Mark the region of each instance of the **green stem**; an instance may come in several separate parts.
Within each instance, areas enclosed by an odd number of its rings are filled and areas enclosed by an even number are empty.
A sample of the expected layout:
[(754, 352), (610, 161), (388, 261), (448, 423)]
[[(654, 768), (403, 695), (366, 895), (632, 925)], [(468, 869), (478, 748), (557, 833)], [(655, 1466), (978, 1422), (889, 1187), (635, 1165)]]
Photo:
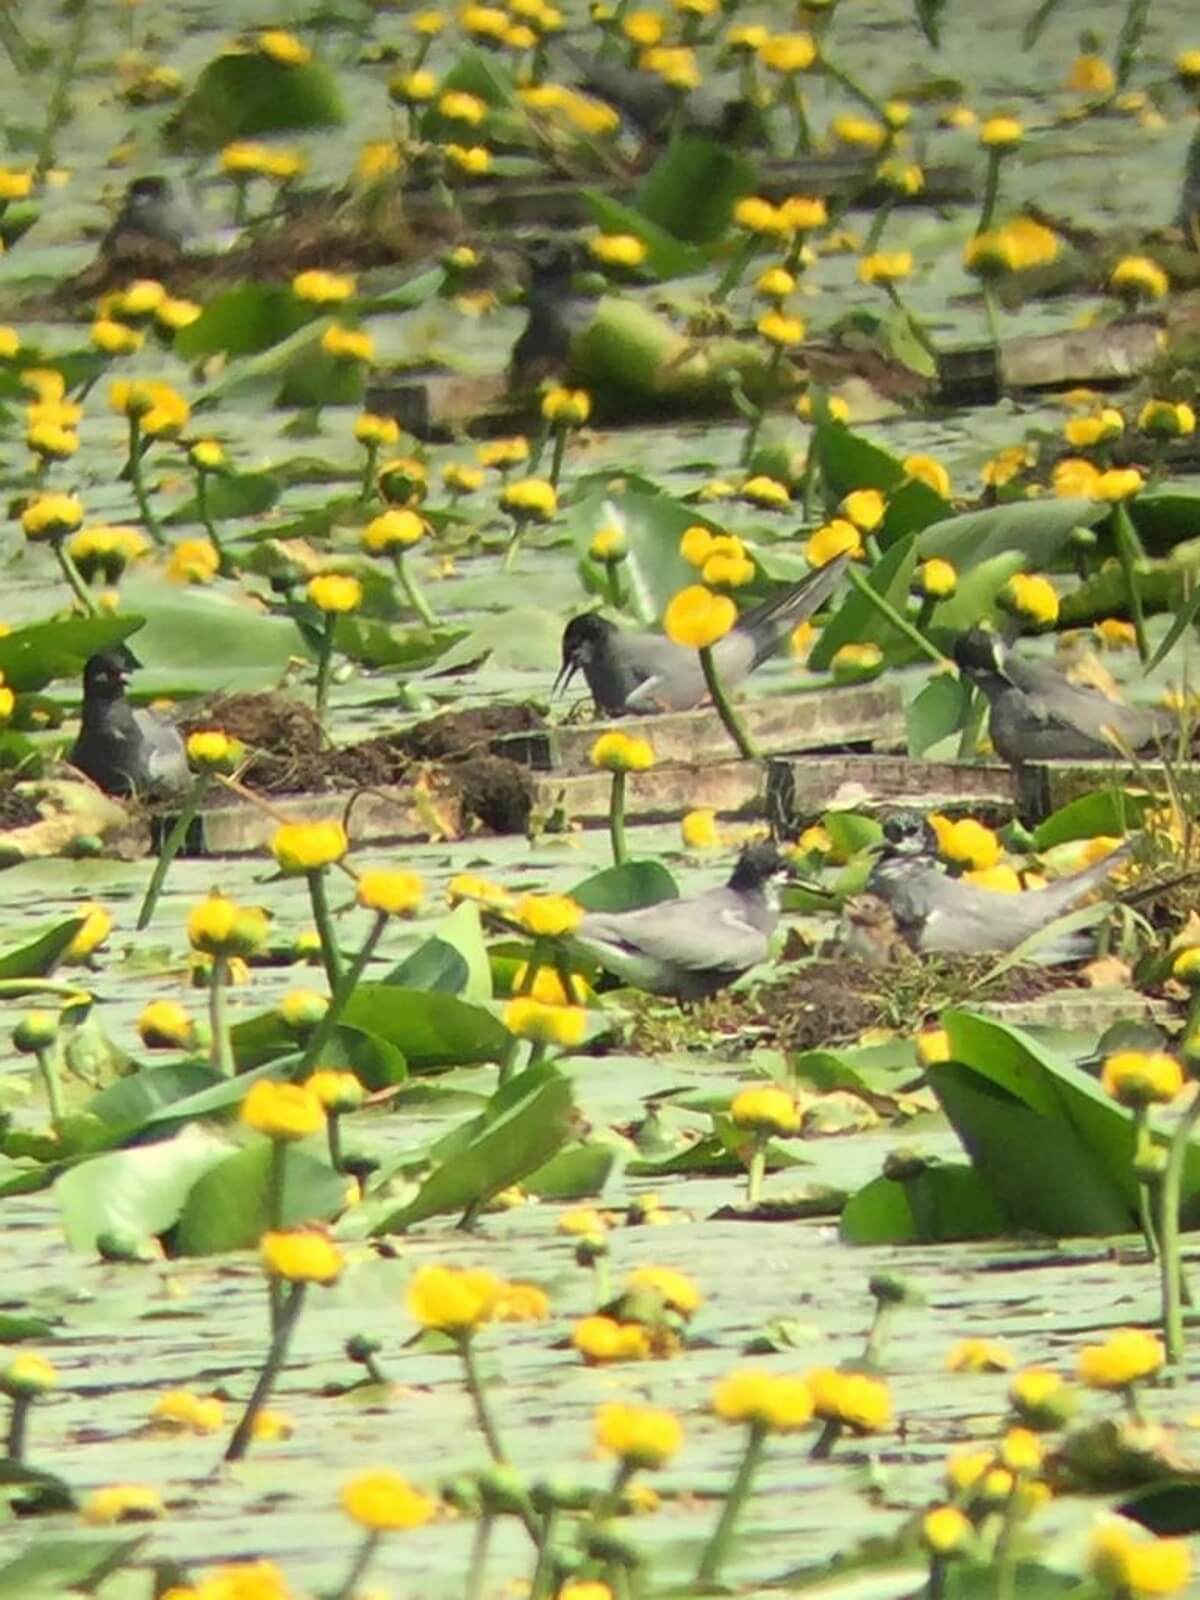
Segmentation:
[(711, 646), (705, 646), (699, 652), (701, 666), (712, 702), (721, 720), (743, 759), (756, 761), (760, 759), (758, 752), (732, 707), (720, 682)]
[(329, 1005), (308, 1041), (296, 1076), (301, 1079), (312, 1070), (332, 1035), (338, 1019), (359, 982), (383, 933), (387, 920), (386, 913), (378, 913), (375, 923), (351, 964), (342, 975), (330, 999)]
[[(266, 1205), (267, 1231), (279, 1231), (283, 1226), (287, 1152), (287, 1141), (282, 1139), (272, 1139)], [(272, 1275), (268, 1281), (270, 1324), (273, 1332), (277, 1327), (283, 1311), (284, 1288), (282, 1280)]]
[(428, 629), (435, 629), (438, 624), (438, 619), (429, 604), (415, 576), (408, 568), (403, 550), (398, 550), (395, 559), (395, 567), (401, 587), (409, 604)]
[(625, 829), (625, 808), (627, 775), (624, 771), (619, 770), (612, 772), (609, 812), (609, 831), (614, 866), (621, 866), (628, 858)]
[[(1137, 1179), (1139, 1220), (1146, 1244), (1149, 1257), (1153, 1262), (1158, 1256), (1158, 1242), (1149, 1184), (1140, 1175)], [(1137, 1106), (1134, 1112), (1135, 1162), (1140, 1160), (1144, 1151), (1153, 1146), (1153, 1137), (1150, 1131), (1148, 1106)]]
[(199, 809), (207, 784), (207, 774), (199, 773), (194, 776), (181, 804), (179, 812), (161, 847), (150, 882), (138, 914), (136, 929), (141, 931), (148, 927), (152, 919), (171, 864), (183, 845)]
[(1114, 529), (1117, 552), (1125, 580), (1140, 660), (1145, 664), (1149, 659), (1149, 645), (1146, 633), (1144, 608), (1135, 568), (1136, 563), (1144, 554), (1139, 537), (1125, 501), (1118, 501), (1114, 506)]
[(916, 317), (901, 295), (895, 283), (889, 282), (884, 284), (885, 291), (895, 308), (903, 315), (914, 338), (936, 365), (940, 359), (937, 347), (920, 319)]
[(236, 1074), (236, 1069), (228, 1023), (225, 992), (228, 974), (228, 959), (223, 955), (214, 955), (209, 974), (209, 1002), (212, 1064), (225, 1078), (232, 1078)]
[(471, 1401), (476, 1420), (493, 1461), (497, 1464), (504, 1464), (507, 1460), (495, 1424), (488, 1407), (478, 1368), (472, 1339), (469, 1334), (458, 1339), (458, 1348), (463, 1363), (465, 1384)]
[(743, 443), (742, 456), (742, 465), (751, 468), (764, 421), (769, 407), (777, 392), (779, 374), (784, 356), (784, 348), (777, 344), (773, 349), (770, 361), (763, 377), (761, 397), (751, 417)]
[(521, 546), (525, 530), (525, 524), (519, 521), (514, 523), (513, 531), (503, 556), (501, 566), (501, 570), (506, 573), (512, 570)]
[[(495, 1518), (491, 1513), (484, 1511), (477, 1520), (472, 1540), (470, 1559), (465, 1587), (465, 1600), (483, 1600), (487, 1557)], [(531, 1588), (530, 1600), (536, 1600), (536, 1586)], [(543, 1551), (539, 1550), (539, 1564), (542, 1558)]]
[(202, 466), (197, 471), (197, 511), (199, 519), (218, 557), (218, 570), (223, 576), (231, 570), (229, 559), (218, 534), (208, 501), (208, 486), (210, 474)]
[(839, 1418), (829, 1417), (825, 1421), (821, 1432), (813, 1446), (810, 1455), (810, 1460), (824, 1460), (829, 1458), (834, 1446), (841, 1434), (843, 1425)]
[(595, 1508), (594, 1515), (597, 1521), (606, 1520), (619, 1514), (625, 1491), (637, 1471), (637, 1466), (626, 1459), (619, 1462), (608, 1490), (600, 1499)]
[(609, 603), (616, 609), (620, 610), (624, 603), (619, 573), (620, 562), (608, 560), (603, 562), (605, 577), (605, 585), (607, 590)]
[(371, 1562), (375, 1554), (382, 1537), (378, 1530), (369, 1530), (362, 1540), (343, 1583), (332, 1595), (331, 1600), (350, 1600)]
[(885, 619), (917, 648), (924, 657), (942, 665), (945, 659), (935, 646), (877, 590), (870, 583), (851, 561), (846, 570), (846, 575), (852, 585)]
[(521, 1053), (523, 1041), (514, 1036), (506, 1047), (503, 1055), (498, 1063), (497, 1087), (502, 1088), (510, 1081), (515, 1071), (517, 1062)]
[(1115, 71), (1116, 90), (1123, 89), (1133, 68), (1135, 57), (1145, 29), (1149, 10), (1149, 0), (1129, 0), (1118, 43)]
[(331, 991), (336, 991), (343, 972), (341, 956), (329, 906), (326, 872), (324, 868), (317, 868), (306, 873), (312, 911), (321, 946), (322, 958)]
[(766, 1139), (756, 1138), (747, 1171), (746, 1205), (752, 1208), (758, 1205), (761, 1195), (761, 1189), (766, 1167), (767, 1143)]
[(1185, 1300), (1180, 1244), (1180, 1203), (1183, 1180), (1192, 1134), (1200, 1118), (1200, 1091), (1176, 1125), (1172, 1136), (1160, 1190), (1159, 1237), (1163, 1301), (1163, 1328), (1168, 1362), (1174, 1365), (1183, 1360), (1184, 1348), (1183, 1308)]
[(268, 1353), (253, 1391), (224, 1456), (224, 1461), (237, 1461), (245, 1456), (252, 1436), (255, 1420), (269, 1398), (282, 1366), (303, 1305), (306, 1284), (297, 1281), (287, 1290), (279, 1317), (274, 1327)]
[(883, 104), (853, 77), (843, 69), (833, 64), (823, 52), (820, 59), (820, 65), (824, 74), (867, 108), (881, 124), (887, 125), (887, 117)]
[(554, 439), (549, 478), (551, 485), (557, 490), (562, 469), (568, 437), (568, 429), (562, 426), (557, 426), (554, 431)]
[(750, 1425), (743, 1457), (715, 1528), (703, 1553), (697, 1570), (695, 1582), (697, 1587), (710, 1587), (715, 1584), (728, 1553), (728, 1547), (734, 1527), (748, 1494), (761, 1459), (767, 1435), (765, 1427), (761, 1423), (755, 1422)]
[(59, 1070), (58, 1047), (56, 1043), (36, 1050), (35, 1058), (48, 1103), (52, 1128), (56, 1136), (60, 1137), (65, 1114)]
[(10, 1462), (21, 1462), (24, 1458), (27, 1436), (27, 1423), (33, 1400), (33, 1395), (26, 1394), (13, 1396), (5, 1452)]
[(319, 646), (315, 698), (315, 712), (319, 723), (324, 727), (330, 684), (334, 650), (334, 633), (336, 625), (336, 616), (331, 613), (326, 615), (324, 631)]
[(364, 445), (365, 457), (359, 499), (360, 504), (365, 504), (371, 497), (374, 486), (375, 471), (379, 447), (377, 441), (369, 441)]
[(988, 329), (988, 337), (993, 350), (999, 351), (1001, 340), (999, 310), (994, 285), (985, 281), (982, 288), (983, 300)]
[(739, 284), (744, 273), (757, 248), (757, 237), (752, 234), (745, 234), (738, 242), (711, 296), (711, 304), (721, 305)]
[(862, 1365), (869, 1367), (881, 1367), (884, 1347), (893, 1322), (897, 1308), (896, 1302), (885, 1298), (879, 1298), (876, 1303), (875, 1313), (863, 1348)]
[(52, 541), (52, 547), (63, 575), (84, 612), (89, 616), (94, 616), (98, 613), (94, 600), (62, 538), (58, 537)]
[(331, 1167), (338, 1173), (344, 1173), (345, 1169), (341, 1135), (341, 1113), (330, 1110), (327, 1115), (327, 1140)]
[(895, 206), (896, 202), (894, 197), (889, 195), (878, 208), (872, 222), (860, 253), (865, 256), (874, 253), (877, 249), (885, 228)]
[(984, 233), (991, 227), (998, 199), (1000, 171), (1005, 152), (997, 147), (988, 150), (988, 165), (985, 183), (985, 193), (979, 221), (976, 228), (976, 235)]
[(74, 0), (65, 8), (63, 14), (73, 16), (73, 25), (48, 96), (46, 119), (38, 144), (35, 167), (36, 177), (41, 178), (54, 163), (56, 138), (70, 116), (70, 89), (75, 78), (79, 59), (85, 43), (90, 10), (89, 0)]
[(148, 444), (142, 436), (139, 416), (129, 415), (129, 467), (131, 482), (140, 517), (150, 535), (156, 544), (163, 544), (162, 530), (150, 504), (143, 473), (143, 456)]

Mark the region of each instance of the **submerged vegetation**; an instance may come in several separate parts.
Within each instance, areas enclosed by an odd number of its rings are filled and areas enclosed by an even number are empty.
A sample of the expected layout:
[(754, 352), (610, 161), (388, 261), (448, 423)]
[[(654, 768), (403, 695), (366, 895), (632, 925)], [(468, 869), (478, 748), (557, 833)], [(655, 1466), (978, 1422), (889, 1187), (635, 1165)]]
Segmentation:
[(739, 1591), (856, 1598), (1141, 1600), (1190, 1592), (1200, 1508), (1194, 1230), (1200, 1226), (1200, 855), (1195, 820), (1200, 32), (1186, 0), (1045, 0), (1024, 15), (916, 0), (614, 4), (169, 6), (156, 0), (0, 6), (0, 463), (8, 515), (0, 635), (0, 996), (11, 1046), (0, 1074), (0, 1212), (10, 1272), (1, 1311), (0, 1597), (83, 1594), (107, 1600), (414, 1594), (613, 1600)]

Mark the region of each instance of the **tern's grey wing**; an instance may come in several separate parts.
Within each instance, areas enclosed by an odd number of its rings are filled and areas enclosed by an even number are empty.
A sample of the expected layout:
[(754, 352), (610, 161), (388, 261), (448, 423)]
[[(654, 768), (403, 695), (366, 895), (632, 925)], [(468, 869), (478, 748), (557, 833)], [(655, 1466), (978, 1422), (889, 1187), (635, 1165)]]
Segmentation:
[(140, 761), (144, 788), (165, 792), (182, 789), (189, 782), (189, 768), (184, 740), (176, 727), (149, 710), (138, 710), (133, 714), (141, 738)]
[[(616, 959), (623, 955), (642, 959), (688, 974), (747, 970), (767, 957), (773, 917), (758, 917), (754, 903), (724, 887), (689, 899), (662, 902), (630, 913), (586, 914), (576, 935), (581, 943), (592, 948), (603, 963), (606, 950)], [(613, 970), (621, 974), (614, 960)]]
[(1023, 696), (1030, 716), (1050, 731), (1062, 734), (1069, 747), (1059, 749), (1060, 759), (1073, 759), (1081, 754), (1082, 743), (1095, 745), (1101, 755), (1113, 755), (1118, 749), (1118, 743), (1139, 750), (1157, 738), (1170, 735), (1172, 720), (1163, 713), (1114, 701), (1091, 687), (1074, 684), (1048, 663), (1019, 662), (1010, 657), (1005, 669), (1014, 689)]
[[(930, 875), (921, 888), (923, 919), (916, 937), (916, 948), (925, 953), (956, 954), (987, 954), (1011, 950), (1062, 916), (1102, 882), (1129, 853), (1127, 847), (1086, 868), (1039, 889), (1007, 894), (937, 874), (934, 868), (927, 869)], [(1072, 940), (1057, 957), (1082, 954), (1077, 941)], [(904, 924), (904, 914), (893, 905), (898, 921)]]

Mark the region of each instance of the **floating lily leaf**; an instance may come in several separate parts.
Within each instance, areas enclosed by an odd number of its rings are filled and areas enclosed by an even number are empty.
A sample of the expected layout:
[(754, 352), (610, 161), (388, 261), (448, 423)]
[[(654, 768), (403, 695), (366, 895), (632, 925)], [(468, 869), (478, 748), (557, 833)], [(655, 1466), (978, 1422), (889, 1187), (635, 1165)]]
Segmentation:
[(415, 1198), (383, 1219), (371, 1230), (377, 1234), (396, 1232), (434, 1215), (474, 1211), (496, 1194), (544, 1166), (567, 1139), (572, 1115), (572, 1097), (569, 1083), (551, 1063), (543, 1062), (518, 1074), (494, 1095), (486, 1110), (455, 1136), (455, 1149), (424, 1183)]
[(85, 918), (76, 917), (58, 923), (33, 940), (15, 949), (0, 954), (0, 980), (8, 980), (46, 977), (52, 972), (84, 923)]
[(929, 1162), (913, 1179), (903, 1182), (882, 1176), (867, 1184), (848, 1200), (841, 1216), (841, 1237), (851, 1244), (943, 1243), (958, 1240), (995, 1237), (1006, 1230), (1006, 1219), (983, 1178), (972, 1167), (962, 1164)]
[(176, 1223), (190, 1189), (201, 1175), (227, 1158), (229, 1146), (210, 1132), (194, 1126), (161, 1143), (101, 1154), (65, 1173), (54, 1185), (68, 1242), (75, 1251), (94, 1252), (99, 1238), (106, 1234), (143, 1241), (163, 1233)]
[(257, 50), (223, 54), (206, 65), (168, 132), (173, 142), (187, 149), (213, 150), (231, 141), (291, 130), (303, 130), (342, 125), (345, 113), (335, 77), (329, 68), (319, 62), (285, 64)]
[(175, 335), (175, 349), (185, 360), (192, 360), (218, 352), (239, 356), (258, 353), (288, 337), (313, 319), (313, 312), (286, 285), (246, 283), (217, 295), (206, 304), (199, 318)]
[[(253, 1144), (226, 1156), (201, 1174), (188, 1193), (171, 1240), (177, 1254), (205, 1255), (253, 1247), (270, 1224), (269, 1203), (271, 1141), (259, 1138)], [(346, 1178), (313, 1153), (318, 1142), (310, 1146), (294, 1145), (287, 1152), (281, 1215), (282, 1226), (295, 1227), (307, 1222), (330, 1220), (346, 1207)]]
[(382, 983), (359, 984), (342, 1014), (341, 1023), (366, 1029), (395, 1044), (405, 1057), (413, 1073), (447, 1066), (500, 1061), (512, 1043), (510, 1033), (490, 1012), (448, 994), (398, 988)]
[(636, 196), (636, 212), (665, 232), (673, 240), (692, 245), (706, 245), (722, 236), (730, 223), (736, 201), (754, 189), (755, 168), (745, 155), (709, 134), (685, 128), (676, 133), (640, 184)]
[(190, 1060), (151, 1067), (133, 1073), (95, 1095), (88, 1105), (88, 1110), (119, 1134), (127, 1136), (143, 1126), (153, 1114), (206, 1088), (225, 1081), (212, 1066), (205, 1062)]
[(627, 862), (603, 869), (570, 889), (570, 896), (587, 912), (619, 913), (640, 908), (678, 897), (678, 888), (670, 872), (655, 860)]
[[(268, 473), (229, 473), (210, 475), (206, 493), (206, 509), (210, 519), (217, 522), (257, 516), (270, 509), (280, 497), (281, 484)], [(165, 520), (170, 525), (195, 523), (201, 520), (201, 509), (198, 499), (194, 498), (172, 510)]]
[(79, 677), (89, 656), (117, 646), (143, 626), (140, 616), (130, 614), (119, 617), (78, 618), (42, 623), (14, 630), (0, 637), (0, 671), (6, 684), (19, 693), (41, 690), (55, 679)]

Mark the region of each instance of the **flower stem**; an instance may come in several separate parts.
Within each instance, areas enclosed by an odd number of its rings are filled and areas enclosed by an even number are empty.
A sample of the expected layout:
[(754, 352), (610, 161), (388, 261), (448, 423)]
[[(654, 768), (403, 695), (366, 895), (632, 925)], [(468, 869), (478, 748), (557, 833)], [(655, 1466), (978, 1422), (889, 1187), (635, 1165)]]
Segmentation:
[(182, 801), (179, 812), (161, 847), (150, 882), (138, 914), (136, 926), (138, 931), (145, 929), (151, 922), (171, 864), (183, 845), (197, 813), (207, 785), (207, 776), (202, 773), (193, 776), (190, 786)]
[(559, 426), (554, 429), (554, 439), (550, 470), (548, 475), (551, 485), (557, 490), (564, 460), (568, 434), (566, 427)]
[(767, 1143), (764, 1139), (756, 1138), (748, 1166), (747, 1177), (746, 1204), (752, 1208), (758, 1205), (761, 1195), (761, 1189), (766, 1167)]
[(24, 1457), (27, 1435), (27, 1424), (34, 1396), (26, 1394), (13, 1396), (5, 1452), (7, 1458), (12, 1462), (21, 1462)]
[(278, 1318), (274, 1326), (267, 1356), (253, 1391), (224, 1456), (225, 1461), (237, 1461), (245, 1456), (251, 1439), (255, 1420), (269, 1398), (283, 1363), (303, 1305), (306, 1284), (298, 1282), (291, 1285), (285, 1296)]
[(97, 615), (97, 608), (89, 590), (84, 582), (72, 557), (60, 537), (53, 540), (53, 549), (63, 575), (80, 605), (88, 616)]
[[(282, 1139), (272, 1139), (269, 1165), (266, 1213), (267, 1219), (266, 1226), (268, 1231), (278, 1231), (283, 1227), (284, 1194), (286, 1175), (287, 1141)], [(268, 1280), (270, 1323), (273, 1332), (278, 1326), (283, 1309), (284, 1293), (282, 1280), (273, 1275)]]
[(740, 240), (729, 260), (711, 296), (712, 305), (721, 305), (738, 285), (757, 247), (756, 237), (752, 234), (746, 234)]
[(224, 575), (230, 571), (230, 562), (217, 532), (208, 501), (208, 486), (210, 475), (203, 467), (197, 469), (197, 480), (196, 489), (198, 517), (218, 557), (218, 572)]
[(334, 652), (334, 633), (336, 625), (336, 616), (331, 613), (326, 615), (324, 632), (320, 643), (318, 656), (315, 701), (315, 711), (318, 722), (324, 727), (327, 706)]
[(988, 165), (985, 183), (985, 192), (979, 221), (976, 228), (976, 235), (982, 234), (990, 228), (994, 215), (999, 193), (999, 177), (1004, 154), (1003, 150), (995, 147), (988, 150)]
[(732, 1533), (760, 1462), (767, 1435), (763, 1424), (755, 1422), (750, 1425), (743, 1457), (715, 1528), (703, 1553), (697, 1570), (695, 1582), (697, 1587), (709, 1587), (715, 1584), (728, 1553), (728, 1548)]
[(846, 574), (851, 584), (890, 624), (907, 638), (926, 658), (941, 664), (945, 659), (935, 646), (877, 590), (870, 584), (866, 578), (851, 562), (847, 567)]
[(162, 531), (150, 504), (142, 471), (143, 457), (148, 442), (142, 439), (140, 420), (135, 414), (129, 417), (129, 468), (131, 482), (140, 517), (154, 542), (161, 545), (163, 541)]
[(408, 603), (427, 628), (434, 629), (438, 624), (438, 619), (429, 604), (414, 574), (409, 570), (403, 550), (398, 550), (395, 559), (395, 567), (400, 584)]
[[(465, 1587), (465, 1600), (483, 1600), (487, 1556), (494, 1524), (494, 1516), (485, 1510), (478, 1518), (472, 1539), (470, 1559)], [(530, 1600), (535, 1600), (536, 1585), (530, 1590)], [(539, 1563), (542, 1556), (539, 1551)]]
[(842, 1431), (842, 1421), (836, 1417), (829, 1417), (825, 1421), (821, 1432), (813, 1446), (809, 1459), (814, 1460), (824, 1460), (829, 1458), (835, 1445)]
[(989, 341), (995, 351), (999, 351), (1001, 340), (999, 310), (994, 286), (990, 283), (985, 283), (982, 290), (985, 313), (987, 321)]
[(1146, 633), (1144, 609), (1135, 564), (1143, 555), (1141, 542), (1124, 501), (1118, 501), (1114, 507), (1114, 531), (1118, 557), (1124, 574), (1140, 660), (1145, 664), (1149, 659), (1149, 646)]
[(209, 1002), (212, 1064), (226, 1079), (235, 1076), (236, 1069), (228, 1023), (225, 992), (228, 973), (228, 959), (222, 955), (214, 955), (209, 976)]
[(59, 1070), (58, 1047), (57, 1043), (37, 1049), (35, 1058), (48, 1103), (52, 1128), (56, 1136), (60, 1136), (65, 1114)]
[(348, 969), (341, 975), (327, 1008), (308, 1041), (299, 1067), (298, 1076), (303, 1077), (313, 1068), (331, 1037), (340, 1015), (359, 982), (366, 967), (382, 935), (387, 920), (386, 913), (378, 913), (375, 923)]
[(519, 521), (514, 524), (513, 531), (503, 556), (500, 569), (504, 572), (511, 571), (520, 549), (525, 529), (524, 523)]
[(610, 794), (609, 817), (609, 832), (614, 866), (621, 866), (628, 858), (625, 829), (625, 806), (627, 774), (623, 771), (613, 771)]
[(465, 1382), (477, 1422), (493, 1461), (498, 1464), (504, 1464), (507, 1460), (493, 1419), (488, 1408), (479, 1372), (472, 1340), (469, 1335), (458, 1340), (458, 1348), (463, 1364)]
[(864, 1367), (879, 1367), (882, 1363), (884, 1345), (893, 1322), (897, 1306), (895, 1301), (885, 1298), (879, 1298), (876, 1303), (876, 1309), (865, 1341), (861, 1362)]
[(359, 496), (359, 504), (366, 504), (371, 497), (374, 485), (375, 469), (378, 455), (379, 445), (374, 441), (369, 441), (364, 445), (365, 456)]
[(331, 1109), (327, 1115), (327, 1140), (331, 1167), (337, 1172), (341, 1173), (345, 1172), (341, 1133), (341, 1114)]
[(701, 666), (713, 705), (743, 760), (760, 760), (759, 754), (733, 709), (720, 682), (711, 646), (705, 646), (699, 650)]
[(378, 1530), (369, 1530), (361, 1542), (345, 1579), (340, 1587), (333, 1594), (330, 1600), (350, 1600), (375, 1555), (382, 1536)]
[(1200, 1118), (1200, 1091), (1195, 1097), (1176, 1127), (1169, 1146), (1167, 1162), (1160, 1189), (1159, 1240), (1163, 1301), (1163, 1329), (1168, 1362), (1175, 1365), (1182, 1360), (1184, 1351), (1183, 1307), (1185, 1300), (1180, 1244), (1179, 1212), (1182, 1183), (1191, 1136)]
[(342, 962), (329, 908), (326, 877), (324, 868), (317, 868), (306, 873), (312, 910), (321, 945), (322, 957), (331, 991), (336, 990), (342, 978)]

